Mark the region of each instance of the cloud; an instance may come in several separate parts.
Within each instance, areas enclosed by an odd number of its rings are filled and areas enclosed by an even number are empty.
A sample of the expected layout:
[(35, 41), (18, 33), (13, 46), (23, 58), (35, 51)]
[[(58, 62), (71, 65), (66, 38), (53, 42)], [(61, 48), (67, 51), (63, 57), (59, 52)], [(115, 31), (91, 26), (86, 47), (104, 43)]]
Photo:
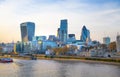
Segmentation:
[[(80, 39), (79, 38), (81, 34), (81, 29), (83, 25), (86, 25), (91, 32), (91, 35), (92, 39), (96, 39), (101, 40), (103, 36), (104, 32), (106, 32), (106, 35), (110, 35), (112, 38), (114, 33), (115, 36), (116, 31), (120, 31), (118, 30), (120, 27), (119, 28), (120, 14), (120, 5), (119, 7), (120, 1), (118, 0), (76, 0), (18, 0), (0, 0), (0, 19), (1, 21), (0, 26), (2, 26), (2, 28), (0, 28), (0, 37), (4, 35), (2, 34), (9, 34), (8, 36), (4, 37), (2, 41), (6, 38), (6, 40), (13, 38), (13, 40), (20, 40), (20, 33), (19, 24), (23, 22), (30, 21), (32, 21), (36, 23), (36, 35), (43, 35), (43, 31), (44, 33), (44, 35), (56, 34), (56, 31), (60, 24), (60, 20), (63, 19), (68, 19), (69, 29), (69, 33), (75, 33), (78, 39)], [(107, 30), (105, 30), (109, 27), (111, 29)], [(49, 28), (49, 32), (45, 30)], [(113, 32), (110, 34), (108, 33)], [(114, 25), (115, 27), (112, 26)], [(10, 32), (13, 31), (15, 32)], [(10, 36), (13, 35), (15, 36)], [(19, 35), (19, 39), (18, 37)]]

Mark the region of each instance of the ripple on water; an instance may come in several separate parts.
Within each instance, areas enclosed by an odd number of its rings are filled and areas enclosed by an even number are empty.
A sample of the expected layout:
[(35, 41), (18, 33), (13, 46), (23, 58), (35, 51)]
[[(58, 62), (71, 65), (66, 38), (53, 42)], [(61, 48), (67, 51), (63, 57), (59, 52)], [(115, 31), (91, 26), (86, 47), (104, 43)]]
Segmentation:
[(15, 59), (13, 63), (0, 63), (0, 77), (120, 77), (120, 66), (111, 65), (103, 64), (89, 63), (85, 63), (77, 61), (62, 61), (46, 60), (21, 60)]

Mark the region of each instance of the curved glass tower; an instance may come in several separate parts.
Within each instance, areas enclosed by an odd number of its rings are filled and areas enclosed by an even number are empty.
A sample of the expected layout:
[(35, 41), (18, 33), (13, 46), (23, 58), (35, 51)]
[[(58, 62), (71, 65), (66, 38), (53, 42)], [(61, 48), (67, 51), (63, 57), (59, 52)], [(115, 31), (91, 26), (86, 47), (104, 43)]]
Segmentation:
[(35, 23), (31, 22), (23, 22), (25, 23), (21, 23), (20, 26), (21, 30), (21, 34), (22, 42), (25, 42), (32, 41), (33, 36), (34, 38), (35, 30)]
[(84, 42), (89, 41), (87, 42), (91, 41), (90, 36), (90, 31), (84, 26), (83, 26), (81, 34), (81, 40)]

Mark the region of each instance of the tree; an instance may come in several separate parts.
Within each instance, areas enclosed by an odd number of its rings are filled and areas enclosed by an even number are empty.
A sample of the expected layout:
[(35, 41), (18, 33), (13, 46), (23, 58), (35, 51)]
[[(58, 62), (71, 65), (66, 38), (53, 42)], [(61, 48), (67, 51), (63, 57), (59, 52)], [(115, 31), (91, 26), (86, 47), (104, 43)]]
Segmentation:
[(0, 47), (0, 53), (2, 53), (2, 47)]
[(54, 48), (53, 47), (53, 51), (54, 51), (56, 55), (60, 55), (60, 54), (64, 55), (67, 54), (65, 53), (69, 51), (67, 50), (69, 50), (67, 46), (62, 47)]
[(111, 51), (116, 50), (116, 42), (112, 42), (109, 44), (109, 48)]
[(75, 51), (77, 48), (77, 46), (72, 45), (70, 46), (69, 47), (69, 51)]
[(68, 53), (69, 48), (66, 46), (65, 45), (62, 49), (62, 54), (65, 55), (66, 53), (67, 51)]
[(59, 55), (61, 53), (62, 49), (63, 48), (59, 47), (57, 48), (53, 48), (54, 53), (57, 55)]

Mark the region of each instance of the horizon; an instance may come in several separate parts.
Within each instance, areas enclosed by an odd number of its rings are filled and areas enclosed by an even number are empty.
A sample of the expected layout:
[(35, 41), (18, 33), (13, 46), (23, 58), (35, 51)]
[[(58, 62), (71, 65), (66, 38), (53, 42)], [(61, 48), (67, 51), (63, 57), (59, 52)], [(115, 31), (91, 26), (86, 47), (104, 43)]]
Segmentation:
[(118, 0), (75, 0), (32, 0), (19, 0), (21, 1), (13, 0), (0, 0), (0, 21), (1, 19), (0, 26), (0, 43), (3, 42), (7, 43), (10, 42), (15, 41), (13, 42), (21, 41), (21, 35), (20, 28), (20, 24), (24, 22), (34, 22), (35, 24), (35, 36), (43, 36), (43, 35), (48, 37), (48, 35), (57, 35), (57, 28), (61, 27), (60, 26), (60, 20), (65, 19), (69, 20), (68, 21), (68, 34), (75, 34), (76, 38), (76, 39), (80, 39), (82, 27), (85, 25), (90, 31), (90, 36), (92, 40), (96, 40), (102, 42), (103, 42), (103, 37), (110, 37), (111, 39), (111, 41), (116, 41), (116, 37), (119, 32), (120, 26), (120, 22), (119, 24), (120, 18), (120, 1)]

